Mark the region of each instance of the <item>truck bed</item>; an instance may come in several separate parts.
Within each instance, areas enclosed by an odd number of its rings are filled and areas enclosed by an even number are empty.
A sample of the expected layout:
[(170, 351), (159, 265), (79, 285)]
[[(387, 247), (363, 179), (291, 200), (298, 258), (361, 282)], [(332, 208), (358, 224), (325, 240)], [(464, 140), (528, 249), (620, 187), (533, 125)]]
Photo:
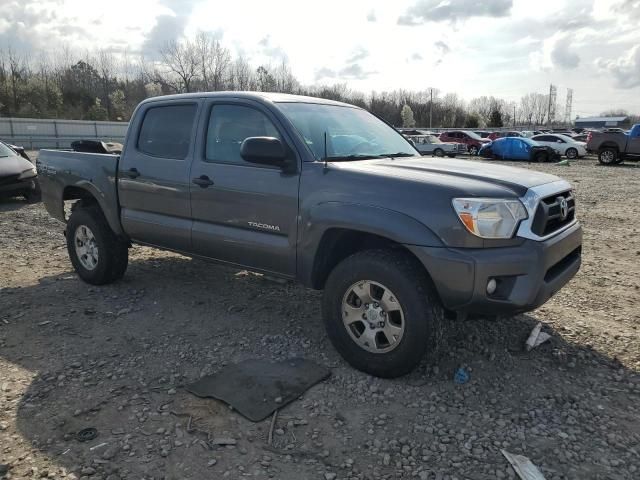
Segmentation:
[(102, 208), (111, 227), (116, 231), (120, 231), (120, 224), (117, 210), (112, 207), (118, 205), (116, 181), (119, 155), (111, 154), (100, 154), (53, 150), (40, 150), (36, 164), (39, 182), (42, 192), (42, 200), (49, 214), (59, 220), (65, 222), (64, 200), (78, 198), (79, 187), (92, 193)]

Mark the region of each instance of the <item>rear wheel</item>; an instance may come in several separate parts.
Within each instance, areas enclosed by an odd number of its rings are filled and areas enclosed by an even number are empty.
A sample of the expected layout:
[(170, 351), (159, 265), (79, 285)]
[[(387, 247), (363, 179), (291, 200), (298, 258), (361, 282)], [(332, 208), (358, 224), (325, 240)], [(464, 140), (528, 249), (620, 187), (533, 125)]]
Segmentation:
[(322, 307), (324, 321), (329, 338), (336, 349), (348, 363), (360, 370), (376, 376), (389, 378), (401, 376), (411, 371), (420, 361), (427, 351), (435, 351), (442, 333), (443, 309), (427, 277), (415, 260), (403, 253), (389, 250), (370, 250), (354, 254), (342, 262), (331, 272), (325, 287)]
[(609, 165), (617, 163), (618, 159), (618, 151), (613, 148), (609, 147), (601, 150), (598, 155), (598, 162), (604, 165)]
[(127, 242), (115, 235), (109, 226), (100, 208), (94, 205), (85, 206), (82, 203), (74, 209), (67, 223), (66, 237), (68, 253), (75, 270), (83, 281), (96, 285), (108, 284), (123, 277), (128, 264), (128, 247)]
[(577, 149), (573, 148), (570, 148), (566, 150), (565, 154), (568, 159), (575, 159), (578, 157), (578, 153)]
[(473, 145), (472, 145), (468, 147), (468, 150), (469, 154), (474, 156), (477, 155), (479, 150), (477, 146)]

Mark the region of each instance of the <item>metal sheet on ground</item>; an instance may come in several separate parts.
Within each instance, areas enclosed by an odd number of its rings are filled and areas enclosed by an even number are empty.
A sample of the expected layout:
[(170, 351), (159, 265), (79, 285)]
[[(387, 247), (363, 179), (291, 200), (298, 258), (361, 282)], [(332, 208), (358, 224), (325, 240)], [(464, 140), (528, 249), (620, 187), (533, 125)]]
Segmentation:
[(330, 374), (330, 369), (299, 357), (274, 363), (259, 359), (250, 359), (237, 364), (227, 366), (217, 373), (203, 378), (185, 388), (198, 397), (209, 397), (224, 401), (248, 419), (257, 422), (265, 419), (276, 410), (296, 399), (312, 386), (327, 378)]

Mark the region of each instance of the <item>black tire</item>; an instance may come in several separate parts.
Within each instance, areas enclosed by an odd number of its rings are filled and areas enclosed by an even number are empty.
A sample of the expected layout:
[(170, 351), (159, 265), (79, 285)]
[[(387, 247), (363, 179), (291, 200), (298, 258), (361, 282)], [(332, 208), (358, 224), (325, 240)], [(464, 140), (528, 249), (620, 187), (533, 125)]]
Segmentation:
[[(74, 268), (82, 280), (90, 284), (99, 285), (111, 283), (122, 278), (128, 266), (128, 243), (116, 235), (109, 226), (100, 208), (96, 205), (85, 205), (82, 201), (75, 205), (67, 224), (66, 238), (69, 257)], [(93, 234), (98, 251), (98, 259), (94, 268), (89, 269), (84, 266), (77, 254), (75, 245), (76, 237), (76, 231), (83, 226), (88, 227)]]
[(542, 152), (538, 152), (534, 157), (534, 161), (539, 163), (543, 163), (548, 161), (549, 156), (546, 153)]
[(472, 145), (468, 147), (468, 153), (473, 156), (474, 156), (478, 155), (479, 149), (477, 146), (473, 145)]
[[(328, 336), (336, 349), (348, 363), (357, 369), (375, 376), (386, 378), (398, 377), (408, 373), (421, 361), (427, 351), (435, 353), (442, 343), (444, 312), (439, 299), (429, 279), (418, 263), (406, 253), (389, 250), (367, 250), (352, 255), (336, 266), (329, 276), (325, 286), (322, 307), (323, 317)], [(380, 283), (394, 293), (404, 313), (404, 332), (396, 347), (387, 353), (368, 352), (353, 339), (343, 322), (343, 299), (353, 285), (366, 280)]]
[(573, 148), (568, 148), (565, 152), (565, 156), (569, 159), (577, 159), (578, 157), (578, 153), (577, 149)]
[(619, 157), (617, 149), (611, 147), (607, 147), (602, 149), (598, 152), (598, 160), (600, 164), (607, 165), (611, 165), (617, 163)]
[(444, 151), (440, 148), (436, 148), (433, 153), (436, 157), (443, 157), (444, 155)]

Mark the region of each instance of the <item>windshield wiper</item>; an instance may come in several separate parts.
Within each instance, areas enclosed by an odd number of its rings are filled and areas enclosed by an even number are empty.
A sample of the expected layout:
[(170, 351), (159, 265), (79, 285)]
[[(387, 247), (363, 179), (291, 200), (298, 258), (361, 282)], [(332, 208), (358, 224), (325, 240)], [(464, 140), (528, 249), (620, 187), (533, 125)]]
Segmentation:
[(398, 153), (384, 154), (378, 155), (378, 157), (387, 157), (391, 158), (404, 157), (409, 157), (418, 156), (418, 155), (410, 153), (404, 152), (396, 152)]
[(383, 157), (384, 156), (376, 155), (354, 154), (343, 156), (336, 156), (326, 157), (321, 160), (326, 161), (340, 161), (361, 160), (374, 159)]

